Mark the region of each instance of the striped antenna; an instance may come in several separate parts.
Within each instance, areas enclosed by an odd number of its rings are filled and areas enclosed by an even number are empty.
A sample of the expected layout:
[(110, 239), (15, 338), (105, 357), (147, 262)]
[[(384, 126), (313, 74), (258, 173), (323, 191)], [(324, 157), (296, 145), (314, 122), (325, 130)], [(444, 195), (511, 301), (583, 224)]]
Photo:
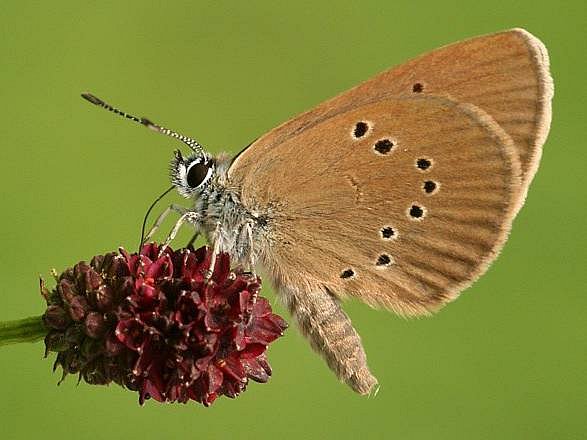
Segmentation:
[(169, 129), (154, 123), (148, 119), (143, 117), (139, 118), (137, 117), (122, 111), (112, 106), (95, 96), (89, 93), (82, 93), (81, 96), (91, 103), (126, 118), (143, 125), (154, 131), (155, 131), (179, 140), (186, 144), (191, 149), (195, 152), (201, 153), (203, 150), (202, 146), (195, 140)]

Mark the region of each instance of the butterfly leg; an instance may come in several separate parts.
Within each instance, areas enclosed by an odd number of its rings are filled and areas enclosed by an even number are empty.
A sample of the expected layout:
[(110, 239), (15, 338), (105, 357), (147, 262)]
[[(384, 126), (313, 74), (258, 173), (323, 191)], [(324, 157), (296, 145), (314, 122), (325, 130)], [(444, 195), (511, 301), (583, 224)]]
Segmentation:
[[(249, 265), (248, 269), (245, 273), (254, 279), (257, 277), (255, 270), (255, 263), (254, 244), (252, 226), (250, 223), (247, 223), (245, 227), (246, 228), (247, 238), (249, 243), (248, 246), (248, 265)], [(257, 300), (258, 294), (254, 293), (252, 300), (253, 304), (255, 304)], [(248, 318), (252, 320), (252, 315)]]
[(187, 213), (188, 209), (182, 206), (174, 204), (169, 205), (157, 218), (151, 227), (151, 228), (145, 237), (143, 243), (147, 243), (159, 228), (168, 215), (173, 211), (183, 215)]
[(213, 251), (211, 257), (210, 264), (208, 270), (206, 271), (205, 278), (208, 282), (212, 276), (215, 267), (216, 257), (220, 250), (220, 243), (219, 236), (221, 224), (217, 222), (214, 234), (214, 240)]
[(247, 222), (246, 227), (247, 238), (249, 243), (248, 260), (249, 268), (248, 272), (250, 272), (252, 276), (256, 276), (255, 269), (254, 243), (252, 228), (251, 224)]
[(193, 211), (187, 211), (179, 218), (174, 227), (169, 234), (163, 244), (160, 251), (160, 256), (164, 251), (174, 239), (182, 226), (185, 222), (189, 222), (193, 224), (198, 228), (202, 218), (200, 214)]

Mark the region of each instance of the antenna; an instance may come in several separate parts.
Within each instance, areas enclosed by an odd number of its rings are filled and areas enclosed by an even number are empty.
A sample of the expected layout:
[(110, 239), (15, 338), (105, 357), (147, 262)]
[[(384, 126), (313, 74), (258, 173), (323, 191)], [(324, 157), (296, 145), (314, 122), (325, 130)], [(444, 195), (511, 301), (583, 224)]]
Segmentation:
[(195, 140), (169, 129), (154, 123), (148, 119), (144, 117), (139, 118), (137, 117), (122, 111), (110, 105), (99, 98), (89, 93), (82, 93), (81, 96), (91, 103), (133, 121), (141, 124), (154, 131), (179, 140), (186, 144), (189, 148), (195, 152), (201, 153), (203, 150), (202, 146)]

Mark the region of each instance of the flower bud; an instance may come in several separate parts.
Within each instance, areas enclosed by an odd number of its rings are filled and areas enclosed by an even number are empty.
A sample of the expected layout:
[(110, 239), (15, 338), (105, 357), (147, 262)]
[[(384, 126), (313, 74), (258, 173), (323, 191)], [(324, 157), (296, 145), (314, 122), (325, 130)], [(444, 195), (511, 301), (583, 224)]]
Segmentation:
[(86, 315), (84, 325), (84, 330), (86, 334), (90, 337), (95, 339), (100, 337), (104, 334), (106, 330), (106, 326), (103, 313), (98, 312), (91, 312)]
[(46, 326), (53, 329), (65, 329), (71, 321), (69, 314), (61, 306), (53, 305), (49, 305), (46, 311), (43, 316), (43, 321)]
[(70, 303), (77, 294), (74, 284), (68, 279), (61, 279), (57, 288), (58, 292), (62, 298), (64, 302)]
[(70, 303), (70, 310), (69, 310), (71, 318), (75, 321), (81, 321), (85, 316), (89, 308), (89, 304), (85, 296), (78, 295), (73, 298)]
[(65, 332), (65, 340), (69, 343), (72, 348), (77, 349), (83, 340), (84, 338), (84, 333), (79, 325), (70, 325)]
[(84, 285), (86, 292), (90, 292), (95, 290), (99, 288), (101, 284), (102, 280), (101, 276), (97, 272), (90, 267), (84, 274)]
[(68, 350), (70, 347), (70, 343), (66, 340), (64, 332), (56, 330), (52, 330), (47, 334), (45, 338), (46, 356), (48, 352), (62, 352)]

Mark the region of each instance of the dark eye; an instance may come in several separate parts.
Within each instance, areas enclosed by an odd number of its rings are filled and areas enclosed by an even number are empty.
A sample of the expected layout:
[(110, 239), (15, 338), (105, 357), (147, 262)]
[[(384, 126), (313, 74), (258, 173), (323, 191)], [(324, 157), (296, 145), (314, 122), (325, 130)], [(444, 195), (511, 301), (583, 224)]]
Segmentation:
[(188, 186), (191, 188), (196, 188), (203, 184), (208, 178), (211, 173), (211, 169), (208, 163), (197, 163), (195, 162), (190, 165), (187, 171), (186, 181)]

